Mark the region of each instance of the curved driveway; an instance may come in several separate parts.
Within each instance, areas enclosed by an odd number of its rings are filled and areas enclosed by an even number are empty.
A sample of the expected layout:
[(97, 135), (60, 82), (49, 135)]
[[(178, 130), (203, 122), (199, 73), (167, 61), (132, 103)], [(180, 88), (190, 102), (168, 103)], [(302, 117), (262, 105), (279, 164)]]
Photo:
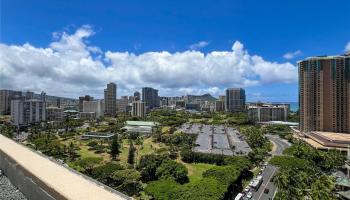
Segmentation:
[[(273, 199), (273, 197), (276, 191), (276, 187), (275, 186), (271, 180), (278, 170), (278, 168), (269, 164), (270, 165), (267, 165), (262, 174), (263, 178), (263, 182), (258, 191), (257, 192), (253, 192), (253, 199), (256, 200), (266, 200)], [(266, 135), (267, 138), (272, 142), (273, 142), (276, 147), (271, 153), (273, 156), (276, 155), (282, 155), (284, 149), (292, 145), (286, 140), (280, 138), (279, 136), (275, 135)], [(264, 191), (267, 187), (269, 189), (269, 193), (265, 195)]]

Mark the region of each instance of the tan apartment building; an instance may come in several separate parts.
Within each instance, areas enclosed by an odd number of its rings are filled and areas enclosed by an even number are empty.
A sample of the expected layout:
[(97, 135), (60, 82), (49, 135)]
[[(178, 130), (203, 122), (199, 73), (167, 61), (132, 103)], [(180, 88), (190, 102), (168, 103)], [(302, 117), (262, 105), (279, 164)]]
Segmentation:
[(303, 132), (317, 131), (326, 132), (350, 133), (350, 54), (337, 56), (327, 56), (311, 57), (298, 62), (299, 70), (299, 96), (300, 118), (300, 130)]

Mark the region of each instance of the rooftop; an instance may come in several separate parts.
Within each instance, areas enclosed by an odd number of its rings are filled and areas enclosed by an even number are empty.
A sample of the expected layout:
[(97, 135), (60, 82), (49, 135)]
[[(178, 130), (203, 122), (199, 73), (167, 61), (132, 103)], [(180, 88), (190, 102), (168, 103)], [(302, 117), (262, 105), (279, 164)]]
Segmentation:
[(89, 179), (83, 175), (63, 166), (36, 152), (1, 135), (0, 136), (0, 151), (9, 156), (33, 176), (35, 177), (48, 187), (60, 194), (66, 199), (77, 200), (83, 199), (86, 200), (118, 200), (127, 199), (130, 198), (116, 191), (111, 189), (104, 185)]
[(129, 126), (155, 126), (160, 125), (156, 122), (144, 121), (126, 121), (126, 125)]
[(346, 58), (350, 57), (350, 52), (347, 53), (343, 55), (333, 55), (329, 56), (325, 55), (317, 56), (307, 57), (306, 59), (299, 61), (298, 62), (298, 63), (309, 60), (324, 60), (333, 59), (342, 58)]
[(267, 122), (258, 122), (261, 124), (276, 125), (284, 125), (293, 126), (297, 126), (300, 124), (296, 122), (277, 121), (269, 121)]
[(338, 142), (350, 144), (350, 134), (343, 133), (327, 132), (318, 132), (314, 131), (316, 132), (312, 132), (322, 137), (327, 140), (335, 142)]

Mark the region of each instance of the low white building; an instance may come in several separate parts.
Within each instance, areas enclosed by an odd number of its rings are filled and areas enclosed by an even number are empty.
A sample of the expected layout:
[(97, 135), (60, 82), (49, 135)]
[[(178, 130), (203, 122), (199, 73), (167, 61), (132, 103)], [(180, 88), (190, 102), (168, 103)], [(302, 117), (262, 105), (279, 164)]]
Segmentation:
[(129, 133), (147, 134), (152, 134), (155, 130), (159, 123), (155, 122), (145, 121), (126, 121), (126, 123), (124, 127), (122, 128), (124, 129)]

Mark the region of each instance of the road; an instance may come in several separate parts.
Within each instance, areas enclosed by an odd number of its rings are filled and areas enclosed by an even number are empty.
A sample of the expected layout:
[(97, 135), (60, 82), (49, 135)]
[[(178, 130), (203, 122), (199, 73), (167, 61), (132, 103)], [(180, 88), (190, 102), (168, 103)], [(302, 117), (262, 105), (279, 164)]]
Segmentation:
[[(253, 199), (256, 200), (264, 200), (273, 199), (273, 197), (276, 191), (276, 188), (274, 184), (270, 181), (275, 174), (278, 170), (278, 168), (269, 164), (268, 164), (264, 170), (262, 174), (263, 178), (263, 182), (258, 191), (254, 192), (253, 193)], [(279, 136), (273, 135), (266, 135), (269, 140), (274, 143), (275, 148), (274, 149), (271, 153), (273, 155), (282, 155), (284, 149), (290, 146), (291, 144), (287, 141), (278, 137)], [(269, 193), (267, 194), (264, 193), (265, 188), (269, 188)]]

